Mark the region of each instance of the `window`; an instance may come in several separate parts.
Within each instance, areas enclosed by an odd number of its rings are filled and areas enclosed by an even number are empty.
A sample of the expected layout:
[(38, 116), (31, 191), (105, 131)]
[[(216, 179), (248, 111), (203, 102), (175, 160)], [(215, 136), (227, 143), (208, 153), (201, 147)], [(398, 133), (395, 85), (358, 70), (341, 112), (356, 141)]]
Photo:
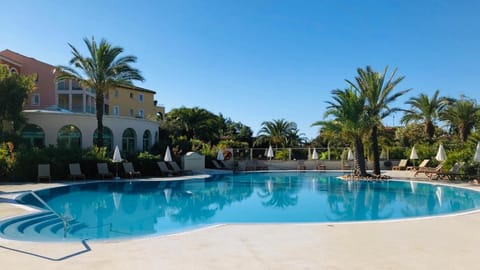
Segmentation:
[(29, 146), (34, 147), (44, 147), (45, 145), (44, 140), (45, 142), (45, 134), (42, 128), (37, 125), (33, 124), (28, 124), (22, 129), (21, 134), (22, 138), (26, 141)]
[(81, 86), (80, 85), (76, 80), (72, 80), (72, 90), (82, 90)]
[(143, 94), (139, 94), (138, 97), (138, 101), (142, 103), (143, 103), (144, 99), (144, 95)]
[(118, 90), (114, 90), (114, 97), (116, 97), (116, 99), (119, 95), (119, 94)]
[(131, 128), (127, 128), (123, 133), (122, 138), (122, 150), (125, 152), (130, 153), (134, 153), (136, 149), (135, 150), (136, 140), (136, 135), (135, 131)]
[(138, 114), (138, 116), (136, 117), (140, 118), (144, 118), (144, 110), (143, 109), (139, 109)]
[(151, 134), (149, 130), (145, 130), (144, 134), (143, 135), (143, 151), (148, 151), (150, 147), (151, 141)]
[(120, 112), (119, 110), (119, 106), (114, 106), (113, 109), (113, 115), (118, 116), (119, 116)]
[(10, 67), (10, 72), (13, 73), (18, 73), (16, 69), (17, 68), (12, 67), (11, 69)]
[(57, 133), (57, 143), (59, 146), (72, 147), (81, 147), (81, 133), (79, 129), (76, 126), (72, 125), (66, 125), (61, 128)]
[[(107, 148), (107, 151), (111, 151), (112, 150), (113, 142), (113, 133), (110, 128), (104, 126), (103, 129), (103, 146)], [(98, 138), (97, 140), (98, 134), (98, 129), (96, 129), (93, 135), (93, 143), (96, 145), (98, 145)]]
[(58, 81), (57, 84), (57, 90), (67, 90), (66, 87), (66, 85), (64, 80), (60, 80), (62, 81)]
[(134, 97), (134, 95), (131, 91), (129, 95), (132, 100)]
[(38, 94), (33, 94), (31, 97), (31, 105), (36, 105), (36, 106), (40, 105), (40, 95)]
[(130, 109), (130, 116), (132, 116), (133, 118), (134, 114), (134, 110), (132, 109)]

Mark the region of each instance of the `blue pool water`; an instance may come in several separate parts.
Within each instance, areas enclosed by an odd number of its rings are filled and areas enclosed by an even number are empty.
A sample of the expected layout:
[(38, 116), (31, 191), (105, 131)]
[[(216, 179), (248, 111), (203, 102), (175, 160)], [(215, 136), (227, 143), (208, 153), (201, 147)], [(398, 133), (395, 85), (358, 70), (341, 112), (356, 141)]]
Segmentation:
[[(404, 181), (386, 181), (378, 182), (356, 181), (345, 181), (337, 179), (338, 174), (322, 173), (273, 172), (214, 176), (204, 179), (169, 181), (114, 181), (79, 184), (42, 190), (35, 192), (68, 222), (66, 228), (60, 218), (46, 209), (38, 213), (6, 220), (0, 222), (0, 236), (11, 239), (35, 241), (63, 241), (83, 239), (109, 239), (175, 233), (216, 224), (241, 223), (283, 223), (340, 222), (401, 219), (463, 212), (474, 210), (480, 207), (480, 193), (476, 191), (446, 186)], [(30, 194), (26, 194), (19, 199), (24, 203), (41, 208), (45, 208)]]

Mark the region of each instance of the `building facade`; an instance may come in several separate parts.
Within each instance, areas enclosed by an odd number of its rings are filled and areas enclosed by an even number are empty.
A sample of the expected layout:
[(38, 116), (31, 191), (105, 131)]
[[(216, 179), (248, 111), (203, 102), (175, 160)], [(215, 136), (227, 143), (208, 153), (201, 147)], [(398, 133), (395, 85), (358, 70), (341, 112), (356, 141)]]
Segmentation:
[[(34, 146), (56, 145), (77, 146), (84, 148), (94, 146), (97, 134), (96, 107), (96, 95), (94, 89), (84, 89), (75, 81), (71, 80), (55, 81), (54, 66), (9, 50), (0, 51), (0, 64), (7, 65), (10, 71), (25, 75), (34, 74), (36, 79), (36, 88), (29, 96), (24, 107), (24, 111), (28, 123), (22, 131), (22, 136)], [(104, 119), (104, 145), (110, 149), (117, 145), (125, 152), (147, 151), (158, 139), (158, 131), (165, 112), (165, 108), (157, 105), (154, 99), (155, 91), (138, 87), (120, 86), (109, 90), (105, 96)]]

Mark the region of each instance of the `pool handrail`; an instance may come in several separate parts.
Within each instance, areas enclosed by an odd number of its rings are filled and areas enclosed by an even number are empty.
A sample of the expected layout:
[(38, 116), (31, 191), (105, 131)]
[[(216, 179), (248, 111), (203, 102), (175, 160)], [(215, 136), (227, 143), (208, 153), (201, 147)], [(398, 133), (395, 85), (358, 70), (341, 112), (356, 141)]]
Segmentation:
[(32, 190), (30, 190), (30, 194), (33, 196), (44, 206), (51, 212), (61, 219), (63, 223), (64, 233), (64, 238), (66, 238), (66, 234), (71, 218), (64, 216), (61, 215), (52, 208), (39, 196)]

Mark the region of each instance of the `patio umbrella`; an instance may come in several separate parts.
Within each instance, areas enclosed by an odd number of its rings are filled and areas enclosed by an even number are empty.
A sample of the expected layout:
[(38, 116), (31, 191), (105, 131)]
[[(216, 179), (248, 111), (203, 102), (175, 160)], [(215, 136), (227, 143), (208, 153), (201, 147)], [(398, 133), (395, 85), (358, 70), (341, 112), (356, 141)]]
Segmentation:
[(312, 159), (314, 160), (318, 160), (319, 159), (318, 154), (315, 148), (314, 149), (312, 155)]
[(347, 160), (354, 160), (354, 156), (352, 151), (351, 148), (349, 148), (347, 156)]
[(476, 151), (474, 157), (474, 161), (476, 162), (480, 162), (480, 142), (477, 143)]
[(271, 145), (270, 145), (267, 152), (267, 156), (270, 160), (274, 157), (274, 153), (272, 148)]
[(443, 144), (440, 144), (439, 147), (437, 154), (435, 158), (437, 161), (442, 162), (446, 160), (446, 153), (444, 149)]
[(224, 156), (222, 150), (221, 149), (219, 150), (218, 151), (216, 159), (219, 160), (224, 160)]
[[(480, 142), (477, 143), (476, 151), (474, 157), (474, 162), (480, 162)], [(477, 166), (477, 177), (479, 176), (480, 168), (480, 167)]]
[(167, 146), (164, 158), (164, 161), (169, 162), (169, 161), (173, 161), (170, 150), (169, 146)]
[(415, 146), (413, 146), (411, 151), (410, 158), (410, 159), (414, 160), (413, 161), (415, 167), (415, 160), (419, 158), (418, 157), (417, 153), (415, 149)]
[(112, 160), (113, 163), (116, 163), (116, 175), (115, 179), (119, 179), (118, 174), (118, 163), (121, 163), (122, 161), (122, 159), (118, 145), (117, 144), (114, 150), (114, 154)]

